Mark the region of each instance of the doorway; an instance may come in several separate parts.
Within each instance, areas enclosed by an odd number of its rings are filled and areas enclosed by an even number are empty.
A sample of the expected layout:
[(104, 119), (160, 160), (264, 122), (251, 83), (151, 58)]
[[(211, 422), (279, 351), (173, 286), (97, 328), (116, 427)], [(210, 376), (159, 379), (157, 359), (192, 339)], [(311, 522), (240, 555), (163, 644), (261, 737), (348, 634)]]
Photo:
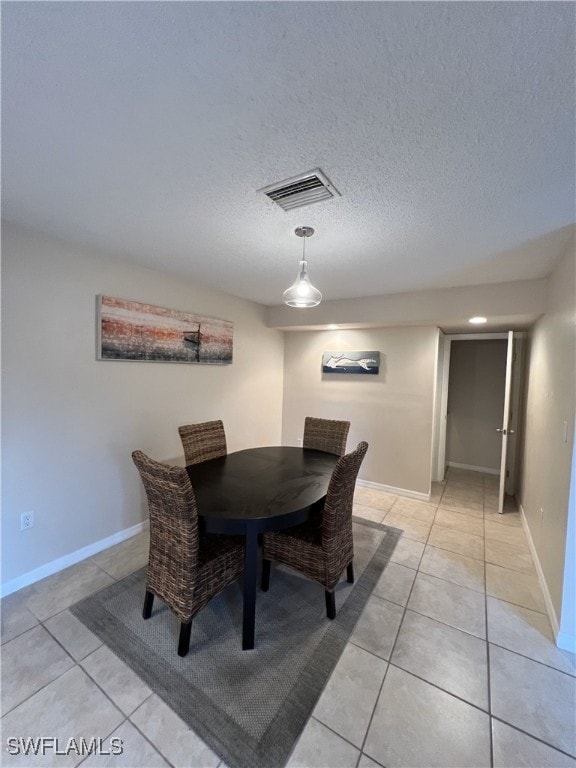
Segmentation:
[(446, 466), (499, 476), (501, 459), (501, 439), (496, 430), (501, 424), (504, 405), (507, 341), (503, 339), (461, 340), (454, 339), (451, 344), (446, 428)]
[(436, 429), (432, 479), (442, 482), (449, 466), (499, 476), (499, 512), (515, 506), (517, 443), (519, 436), (518, 417), (522, 378), (523, 335), (510, 333), (442, 335), (439, 346), (438, 393), (435, 418)]

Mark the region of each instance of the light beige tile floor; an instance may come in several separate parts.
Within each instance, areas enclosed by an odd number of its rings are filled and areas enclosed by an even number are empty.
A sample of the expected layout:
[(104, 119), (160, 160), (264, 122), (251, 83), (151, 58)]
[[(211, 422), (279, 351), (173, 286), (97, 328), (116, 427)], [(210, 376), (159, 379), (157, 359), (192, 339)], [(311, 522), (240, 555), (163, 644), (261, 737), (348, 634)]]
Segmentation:
[[(513, 510), (497, 515), (494, 476), (450, 469), (445, 483), (434, 485), (430, 504), (358, 486), (353, 514), (403, 529), (403, 535), (288, 762), (289, 768), (418, 768), (484, 768), (576, 768), (576, 656), (556, 648), (519, 514)], [(2, 600), (2, 766), (90, 766), (226, 768), (223, 762), (122, 662), (115, 657), (67, 610), (73, 603), (145, 564), (148, 537), (144, 534)], [(5, 743), (10, 736), (45, 733), (65, 740), (90, 734), (123, 739), (125, 750), (121, 756), (21, 758), (6, 754)]]

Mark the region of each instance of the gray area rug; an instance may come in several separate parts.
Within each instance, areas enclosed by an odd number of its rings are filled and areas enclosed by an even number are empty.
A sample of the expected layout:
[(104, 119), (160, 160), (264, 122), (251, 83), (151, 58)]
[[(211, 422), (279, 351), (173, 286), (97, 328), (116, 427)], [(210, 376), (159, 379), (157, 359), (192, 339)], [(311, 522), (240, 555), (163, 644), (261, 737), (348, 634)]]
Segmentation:
[(141, 614), (145, 587), (145, 567), (73, 606), (72, 612), (147, 683), (231, 768), (281, 768), (285, 764), (337, 662), (376, 583), (385, 568), (401, 534), (400, 530), (354, 518), (355, 584), (350, 586), (344, 579), (336, 590), (337, 617), (332, 622), (326, 618), (323, 587), (281, 567), (273, 565), (269, 592), (257, 592), (255, 650), (241, 651), (242, 607), (241, 582), (231, 585), (194, 618), (189, 655), (181, 659), (176, 652), (180, 622), (157, 597), (151, 619), (144, 621)]

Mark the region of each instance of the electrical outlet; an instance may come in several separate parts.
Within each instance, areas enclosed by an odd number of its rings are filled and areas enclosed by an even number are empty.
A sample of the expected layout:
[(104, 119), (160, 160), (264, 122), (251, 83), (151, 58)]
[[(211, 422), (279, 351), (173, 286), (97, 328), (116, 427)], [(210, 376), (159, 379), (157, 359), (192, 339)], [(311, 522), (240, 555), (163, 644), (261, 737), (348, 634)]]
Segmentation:
[(299, 437), (297, 439), (296, 437), (297, 446), (298, 446), (302, 447), (303, 443), (303, 438)]
[(21, 514), (21, 530), (25, 530), (33, 527), (34, 523), (34, 511), (29, 511)]

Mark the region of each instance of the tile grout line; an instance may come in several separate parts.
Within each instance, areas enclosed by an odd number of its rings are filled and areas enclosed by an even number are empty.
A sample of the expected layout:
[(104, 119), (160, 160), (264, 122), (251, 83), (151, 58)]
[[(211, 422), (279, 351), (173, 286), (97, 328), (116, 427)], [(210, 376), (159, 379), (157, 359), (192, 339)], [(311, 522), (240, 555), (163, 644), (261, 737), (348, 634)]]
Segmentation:
[[(58, 639), (50, 631), (48, 627), (47, 628), (41, 620), (40, 625), (48, 632), (53, 639), (65, 652), (74, 662), (74, 666), (65, 672), (53, 679), (48, 685), (58, 679), (71, 670), (77, 667), (85, 674), (112, 705), (124, 716), (124, 720), (115, 727), (108, 736), (128, 721), (141, 733), (140, 729), (130, 719), (133, 713), (154, 695), (153, 691), (141, 702), (136, 707), (130, 714), (126, 715), (119, 705), (115, 702), (90, 673), (90, 672), (81, 665), (81, 661), (84, 661), (103, 647), (107, 647), (101, 642), (99, 646), (91, 651), (79, 660), (74, 659), (71, 654)], [(149, 740), (143, 733), (142, 735), (153, 748), (157, 752), (172, 766), (170, 762)], [(26, 701), (43, 689), (41, 688), (25, 700)], [(53, 616), (57, 616), (69, 609), (66, 608)], [(50, 617), (44, 621), (47, 621), (55, 617)], [(82, 762), (84, 762), (90, 756), (88, 755)], [(82, 763), (77, 764), (79, 767)]]
[[(572, 758), (573, 756), (553, 744), (544, 741), (540, 738), (518, 727), (514, 724), (492, 715), (491, 689), (490, 672), (490, 642), (488, 638), (488, 624), (487, 607), (489, 595), (486, 590), (486, 560), (484, 556), (484, 583), (485, 587), (484, 594), (484, 607), (486, 627), (486, 637), (478, 639), (484, 639), (486, 645), (488, 697), (488, 711), (458, 696), (453, 693), (442, 688), (440, 686), (422, 678), (407, 670), (403, 671), (420, 680), (455, 698), (487, 715), (489, 720), (490, 756), (492, 766), (494, 764), (492, 724), (492, 720), (497, 720), (505, 724), (515, 730), (525, 734), (525, 735), (538, 741), (544, 745), (560, 753)], [(425, 572), (420, 570), (420, 566), (422, 555), (416, 569), (416, 575), (406, 604), (393, 647), (390, 653), (390, 658), (392, 658), (398, 637), (402, 627), (406, 613), (408, 609), (408, 604), (417, 575)], [(533, 662), (555, 671), (561, 672), (570, 678), (575, 676), (564, 671), (548, 665), (536, 659), (533, 659), (510, 649), (505, 648), (496, 643), (492, 644), (498, 647), (501, 647), (510, 652), (523, 657)], [(386, 671), (370, 720), (363, 743), (364, 748), (367, 736), (373, 721), (375, 710), (382, 691), (383, 686), (388, 673), (388, 669), (392, 666), (401, 669), (402, 668), (388, 660), (388, 665)], [(484, 511), (482, 517), (484, 532), (486, 520)], [(437, 511), (440, 510), (442, 494), (440, 500), (437, 504)], [(486, 536), (483, 536), (484, 552), (486, 545)], [(442, 579), (450, 583), (454, 583), (446, 579)], [(378, 658), (381, 659), (377, 654), (372, 654)], [(428, 545), (426, 541), (424, 548)], [(516, 605), (513, 603), (507, 603), (511, 605)], [(501, 601), (506, 603), (509, 601)], [(534, 613), (540, 613), (536, 611)]]
[[(418, 568), (407, 597), (406, 604), (403, 608), (402, 617), (398, 627), (394, 641), (390, 650), (389, 658), (385, 673), (370, 717), (367, 726), (361, 748), (361, 754), (365, 754), (364, 749), (367, 737), (371, 727), (374, 716), (390, 667), (397, 665), (392, 665), (392, 658), (404, 621), (408, 605), (419, 571), (419, 566)], [(424, 551), (433, 525), (432, 521), (423, 550)], [(433, 520), (435, 519), (439, 504), (437, 505)]]
[(15, 711), (19, 707), (27, 702), (37, 694), (42, 691), (54, 682), (59, 679), (64, 675), (73, 670), (75, 666), (80, 666), (74, 661), (74, 665), (40, 687), (20, 702), (12, 707), (11, 709), (2, 712), (2, 721), (7, 716)]
[[(430, 527), (428, 535), (424, 544), (424, 548), (416, 572), (403, 612), (401, 621), (391, 650), (387, 668), (378, 694), (366, 731), (362, 745), (362, 754), (364, 754), (364, 748), (366, 741), (374, 716), (378, 701), (381, 695), (382, 691), (390, 666), (400, 669), (414, 677), (421, 680), (426, 683), (457, 699), (462, 701), (480, 711), (486, 713), (490, 719), (490, 713), (458, 696), (423, 678), (421, 678), (413, 673), (398, 666), (391, 661), (395, 650), (398, 638), (402, 629), (408, 606), (417, 577), (419, 572), (426, 573), (420, 570), (420, 563), (427, 545), (434, 522), (439, 508), (440, 508), (441, 500), (444, 494), (442, 493), (436, 507), (435, 514)], [(491, 728), (489, 728), (490, 734), (490, 748), (491, 746)], [(474, 637), (476, 637), (470, 633), (466, 633)], [(486, 593), (484, 593), (485, 597), (486, 602)], [(485, 566), (484, 568), (484, 575), (485, 573)]]
[[(389, 657), (385, 672), (377, 695), (375, 701), (373, 709), (366, 728), (360, 751), (362, 756), (364, 753), (364, 749), (369, 731), (371, 727), (378, 704), (391, 664), (391, 659), (396, 645), (397, 639), (402, 627), (406, 610), (406, 606), (404, 606), (401, 620), (400, 620), (392, 648), (390, 650)], [(417, 569), (416, 572), (407, 601), (408, 602), (418, 571)]]
[(94, 634), (94, 636), (99, 642), (98, 646), (90, 651), (81, 659), (77, 659), (72, 656), (72, 654), (64, 645), (53, 633), (50, 628), (45, 625), (44, 621), (48, 621), (66, 612), (69, 608), (65, 608), (64, 610), (43, 621), (39, 621), (39, 623), (56, 643), (66, 652), (77, 666), (80, 666), (80, 662), (89, 656), (101, 647), (104, 644)]
[[(389, 666), (391, 665), (396, 668), (400, 669), (416, 678), (421, 680), (426, 683), (447, 694), (463, 702), (472, 706), (482, 712), (486, 712), (482, 708), (477, 705), (462, 698), (456, 694), (441, 687), (437, 684), (423, 678), (418, 675), (403, 668), (396, 664), (391, 661), (398, 637), (399, 636), (406, 613), (409, 609), (408, 610), (408, 605), (417, 577), (420, 572), (420, 567), (416, 572), (416, 576), (413, 582), (407, 601), (397, 635), (393, 647), (391, 651), (390, 656)], [(446, 484), (437, 506), (436, 513), (437, 513), (440, 507), (442, 498), (443, 498), (447, 484)], [(438, 622), (453, 629), (457, 629), (457, 631), (464, 631), (443, 623), (445, 622)], [(448, 583), (455, 583), (446, 579), (442, 579)], [(465, 633), (472, 637), (477, 637), (469, 633)], [(427, 545), (428, 539), (426, 540), (424, 551)], [(432, 575), (430, 574), (426, 574), (426, 572), (422, 571), (426, 575)], [(437, 621), (436, 619), (432, 619), (433, 621)], [(435, 513), (434, 520), (435, 520), (436, 515)], [(433, 520), (432, 524), (433, 526), (434, 522)], [(477, 593), (481, 595), (481, 592)], [(422, 613), (417, 615), (423, 615)], [(413, 611), (415, 613), (419, 612)], [(481, 640), (483, 638), (478, 638)]]
[[(441, 544), (437, 543), (432, 543), (431, 546), (435, 547), (444, 551), (452, 552), (453, 554), (457, 554), (479, 562), (486, 562), (482, 557), (482, 559), (467, 555), (459, 551), (452, 550)], [(471, 534), (467, 532), (461, 531), (444, 526), (438, 525), (439, 528), (461, 534), (472, 536), (484, 542), (484, 538), (476, 534)]]
[[(316, 702), (314, 708), (307, 719), (305, 727), (307, 727), (308, 723), (313, 720), (324, 727), (358, 751), (358, 757), (356, 761), (356, 768), (358, 767), (358, 764), (362, 757), (363, 752), (361, 747), (359, 747), (318, 717), (314, 715), (320, 696)], [(375, 704), (368, 722), (370, 724), (375, 710), (382, 686), (388, 670), (389, 664), (386, 660), (379, 657), (375, 653), (368, 651), (352, 642), (351, 639), (352, 635), (351, 635), (346, 644), (345, 648), (351, 645), (367, 653), (374, 658), (386, 663), (386, 669), (383, 676), (383, 679), (375, 699)], [(302, 732), (294, 744), (287, 760), (287, 765), (296, 750), (302, 736)], [(336, 665), (327, 679), (324, 691), (326, 690), (326, 686), (329, 682), (336, 668)], [(368, 520), (369, 523), (373, 523), (376, 525), (383, 525), (383, 520), (379, 523), (374, 522), (376, 521)], [(362, 745), (364, 744), (369, 725), (368, 725), (362, 741)], [(385, 572), (387, 566), (391, 561), (389, 560), (383, 572)]]
[[(387, 662), (385, 671), (375, 699), (371, 714), (368, 721), (359, 751), (358, 760), (355, 762), (357, 767), (364, 753), (365, 755), (364, 748), (366, 741), (382, 691), (390, 666), (390, 660), (385, 660), (373, 653), (369, 652), (376, 658)], [(401, 628), (404, 612), (398, 627), (394, 644), (390, 652), (390, 657), (391, 657), (396, 640)], [(394, 502), (384, 516), (385, 517), (393, 506)], [(362, 647), (352, 643), (355, 646), (360, 648)], [(382, 525), (383, 523), (384, 517), (382, 520)], [(372, 758), (368, 755), (371, 760)]]
[(498, 642), (488, 641), (490, 645), (497, 647), (522, 658), (551, 670), (567, 676), (571, 678), (576, 678), (576, 670), (574, 673), (570, 673), (536, 659), (502, 645)]
[[(2, 711), (2, 719), (9, 714), (15, 711), (20, 705), (24, 704), (51, 684), (58, 680), (66, 673), (77, 667), (89, 678), (120, 713), (124, 716), (124, 712), (121, 709), (82, 666), (80, 662), (84, 660), (93, 653), (104, 645), (101, 641), (99, 646), (91, 651), (84, 657), (77, 661), (59, 639), (54, 635), (46, 624), (50, 620), (68, 611), (75, 603), (64, 607), (49, 616), (39, 617), (28, 605), (24, 597), (24, 605), (29, 612), (35, 618), (36, 624), (6, 641), (0, 645), (1, 647), (21, 637), (32, 630), (41, 627), (47, 632), (50, 637), (64, 652), (69, 657), (73, 664), (70, 668), (61, 673), (40, 687), (13, 707), (6, 711)], [(91, 558), (87, 558), (87, 560), (80, 563), (83, 564), (87, 562), (99, 571), (115, 581), (117, 581), (113, 576), (95, 563), (90, 563)], [(95, 593), (100, 588), (96, 588), (95, 590), (88, 592), (87, 596)]]
[(489, 711), (481, 706), (469, 700), (464, 698), (460, 695), (442, 688), (438, 683), (434, 683), (418, 674), (402, 667), (395, 663), (390, 662), (390, 666), (392, 666), (421, 681), (441, 692), (457, 700), (490, 717)]
[[(488, 618), (488, 598), (493, 597), (487, 593), (487, 573), (485, 568), (485, 585), (486, 589), (485, 594), (486, 630), (487, 658), (488, 688), (488, 697), (490, 724), (490, 744), (492, 767), (494, 764), (494, 751), (492, 721), (496, 720), (516, 730), (554, 750), (573, 758), (575, 756), (569, 754), (554, 744), (545, 741), (541, 738), (519, 727), (514, 723), (506, 721), (501, 717), (496, 717), (492, 711), (492, 698), (490, 668), (490, 645), (502, 648), (506, 651), (520, 657), (524, 658), (533, 663), (538, 664), (546, 668), (563, 674), (569, 677), (574, 677), (576, 676), (557, 668), (518, 652), (514, 650), (493, 642), (489, 639)], [(514, 605), (538, 613), (535, 609), (498, 598), (494, 597), (493, 598), (510, 605)], [(505, 569), (518, 573), (522, 573), (511, 569)], [(484, 537), (484, 545), (486, 545), (486, 534)], [(484, 515), (484, 525), (487, 519)]]
[[(359, 752), (358, 760), (360, 760), (363, 754), (361, 749), (348, 738), (344, 736), (340, 733), (336, 731), (333, 727), (327, 724), (314, 715), (310, 715), (308, 722), (313, 720), (325, 728)], [(295, 748), (291, 752), (290, 757), (294, 754)], [(298, 746), (296, 742), (295, 747)]]
[[(459, 587), (470, 591), (480, 595), (484, 594), (484, 590), (475, 589), (469, 586), (464, 585), (445, 577), (419, 569), (418, 573), (419, 572), (425, 575), (439, 580)], [(449, 550), (441, 550), (444, 552), (448, 552), (451, 554), (458, 555), (458, 553), (454, 553)], [(478, 563), (481, 561), (468, 558)]]
[(505, 725), (515, 730), (553, 750), (574, 760), (576, 759), (576, 752), (573, 754), (568, 753), (563, 749), (549, 742), (544, 741), (542, 738), (531, 733), (518, 726), (508, 722), (500, 717), (492, 715), (492, 719)]
[[(453, 625), (441, 619), (434, 617), (428, 615), (420, 611), (413, 608), (408, 608), (408, 605), (404, 606), (380, 595), (374, 594), (371, 596), (401, 608), (405, 608), (415, 615), (421, 616), (451, 629), (454, 629), (467, 635), (478, 639), (482, 641), (486, 641), (486, 638), (478, 635), (468, 630)], [(376, 654), (372, 652), (372, 654), (378, 658), (382, 658)], [(483, 594), (479, 592), (474, 592), (473, 590), (468, 590), (477, 594)], [(430, 576), (430, 574), (426, 574), (422, 572), (424, 576)], [(463, 589), (468, 589), (464, 587), (460, 587)], [(445, 582), (451, 584), (453, 582)], [(359, 644), (358, 647), (363, 648)], [(431, 576), (432, 579), (436, 577)], [(414, 582), (417, 580), (414, 578)], [(461, 586), (459, 585), (453, 585), (456, 586)], [(508, 651), (509, 649), (504, 648)], [(411, 595), (412, 588), (410, 592)], [(358, 643), (353, 643), (356, 645)], [(367, 650), (366, 648), (362, 650)], [(370, 651), (367, 652), (371, 653)]]
[[(54, 637), (48, 628), (44, 626), (43, 622), (39, 620), (37, 624), (16, 637), (20, 637), (25, 634), (40, 627), (44, 629), (54, 641), (66, 654), (71, 660), (73, 665), (40, 687), (13, 707), (6, 711), (2, 710), (2, 719), (23, 704), (28, 701), (38, 693), (76, 667), (80, 666), (78, 662), (74, 659), (70, 653), (62, 644), (58, 639)], [(7, 643), (12, 641), (7, 641)]]
[[(109, 735), (110, 736), (126, 722), (130, 723), (145, 739), (152, 747), (171, 767), (172, 764), (149, 739), (145, 736), (131, 719), (132, 715), (155, 694), (151, 689), (149, 694), (143, 701), (139, 703), (131, 713), (127, 715), (121, 708), (92, 676), (88, 670), (81, 666), (78, 661), (77, 665), (88, 677), (92, 682), (112, 704), (125, 718), (113, 729)], [(89, 654), (84, 658), (86, 659), (98, 650), (101, 646), (107, 647), (103, 642), (100, 647)]]
[[(110, 738), (113, 732), (125, 722), (128, 718), (124, 713), (91, 677), (77, 662), (74, 662), (74, 666), (69, 668), (68, 670), (41, 687), (31, 695), (7, 712), (3, 712), (1, 720), (3, 720), (8, 714), (12, 713), (22, 704), (28, 701), (61, 677), (75, 668), (79, 668), (96, 686), (101, 691), (105, 697), (122, 716), (125, 718), (107, 734), (101, 738), (105, 739)], [(76, 763), (74, 767), (75, 768), (82, 763)], [(85, 759), (86, 759), (90, 756), (87, 755)]]
[(0, 648), (2, 648), (12, 642), (12, 641), (22, 637), (24, 635), (31, 630), (42, 624), (43, 623), (37, 620), (35, 624), (31, 627), (29, 627), (21, 632), (6, 640), (0, 645)]
[[(389, 660), (388, 661), (375, 701), (365, 732), (360, 749), (360, 759), (363, 754), (367, 754), (364, 751), (368, 734), (370, 730), (382, 691), (391, 665)], [(397, 634), (399, 633), (402, 624), (400, 623)], [(370, 755), (367, 756), (371, 759)]]
[[(128, 721), (128, 717), (124, 717), (124, 719), (104, 738), (111, 738), (112, 734), (126, 722)], [(76, 763), (74, 768), (79, 768), (92, 756), (89, 754), (82, 759), (80, 763)]]
[[(135, 712), (155, 695), (153, 691), (150, 696), (145, 699), (127, 718), (127, 720), (135, 729), (152, 747), (168, 764), (171, 768), (175, 768), (174, 764), (168, 758), (147, 736), (135, 722), (131, 719)], [(223, 762), (219, 755), (211, 749), (212, 753), (220, 760), (216, 767), (222, 762)], [(200, 738), (196, 733), (196, 737)], [(204, 740), (200, 740), (205, 744)]]

